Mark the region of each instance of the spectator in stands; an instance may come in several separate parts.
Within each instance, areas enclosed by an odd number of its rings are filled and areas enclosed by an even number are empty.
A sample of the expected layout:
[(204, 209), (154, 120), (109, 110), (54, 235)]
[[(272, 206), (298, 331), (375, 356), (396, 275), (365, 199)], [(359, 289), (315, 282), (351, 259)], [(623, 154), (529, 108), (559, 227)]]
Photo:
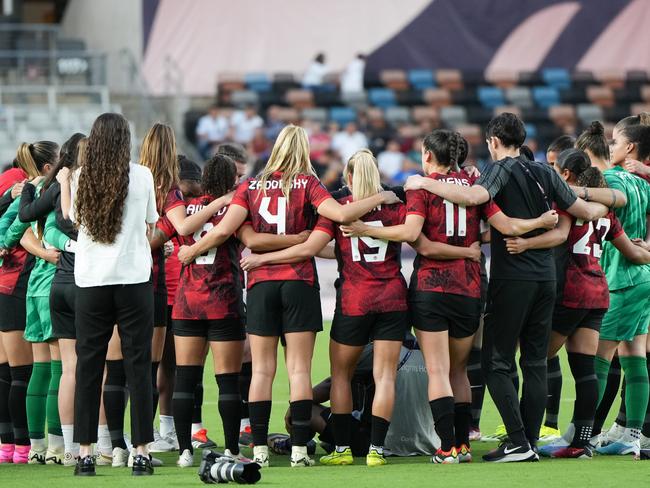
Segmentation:
[(275, 105), (269, 107), (267, 111), (267, 119), (265, 133), (266, 137), (273, 143), (282, 129), (286, 124), (283, 120), (281, 120), (279, 115), (280, 107)]
[(377, 158), (379, 170), (382, 176), (382, 181), (391, 183), (396, 182), (396, 177), (402, 172), (405, 159), (405, 155), (401, 151), (399, 142), (395, 140), (390, 140), (386, 146), (385, 150), (379, 154)]
[(364, 75), (366, 60), (366, 56), (360, 52), (347, 66), (341, 75), (340, 82), (340, 88), (342, 93), (360, 93), (364, 91)]
[(248, 105), (244, 111), (238, 111), (233, 114), (230, 121), (233, 129), (233, 137), (236, 142), (245, 145), (251, 142), (255, 134), (256, 129), (264, 127), (264, 121), (258, 114), (257, 108), (252, 105)]
[(266, 136), (265, 128), (260, 127), (255, 129), (253, 137), (248, 145), (248, 151), (255, 157), (268, 157), (272, 148), (272, 144)]
[(332, 141), (332, 136), (323, 129), (322, 125), (316, 122), (306, 121), (302, 124), (308, 133), (310, 148), (310, 158), (312, 162), (319, 161), (323, 154), (330, 148)]
[(336, 152), (330, 149), (326, 149), (317, 160), (312, 160), (312, 163), (317, 175), (324, 186), (331, 192), (340, 189), (342, 185), (341, 180), (344, 166), (340, 158)]
[(203, 158), (208, 159), (212, 153), (215, 145), (226, 139), (229, 131), (229, 124), (227, 118), (220, 114), (219, 106), (214, 105), (209, 109), (208, 113), (200, 118), (196, 129), (197, 141), (197, 146), (200, 153)]
[[(387, 142), (394, 136), (394, 130), (390, 127), (382, 116), (380, 117), (369, 117), (367, 132), (369, 141), (369, 148), (374, 154), (378, 154), (382, 152), (386, 146)], [(417, 156), (419, 161), (421, 156)]]
[(311, 89), (320, 87), (323, 83), (324, 78), (327, 73), (328, 69), (326, 65), (326, 58), (324, 53), (319, 53), (307, 69), (302, 80), (302, 87)]
[(574, 147), (576, 141), (575, 137), (568, 135), (562, 135), (551, 142), (546, 152), (546, 159), (547, 163), (551, 165), (555, 165), (559, 154), (563, 151)]
[(346, 126), (344, 130), (335, 134), (332, 140), (332, 148), (339, 153), (343, 161), (347, 161), (355, 152), (368, 146), (368, 141), (365, 135), (359, 131), (356, 122), (349, 122)]

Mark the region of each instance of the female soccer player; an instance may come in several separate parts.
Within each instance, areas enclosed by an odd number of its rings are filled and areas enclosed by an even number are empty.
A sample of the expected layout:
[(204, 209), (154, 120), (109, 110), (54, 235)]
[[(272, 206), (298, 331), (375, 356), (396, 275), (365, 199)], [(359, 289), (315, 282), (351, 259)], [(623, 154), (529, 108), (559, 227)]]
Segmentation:
[[(494, 204), (483, 207), (461, 207), (450, 203), (425, 191), (407, 191), (407, 214), (404, 224), (388, 227), (377, 227), (357, 223), (343, 228), (347, 235), (410, 242), (415, 242), (422, 233), (440, 249), (426, 256), (418, 254), (409, 289), (409, 306), (413, 322), (429, 373), (429, 401), (437, 432), (441, 440), (441, 446), (431, 459), (433, 463), (448, 463), (469, 462), (471, 458), (469, 440), (471, 394), (466, 369), (467, 360), (480, 319), (480, 222), (483, 217), (504, 234), (519, 235), (536, 229), (554, 227), (557, 217), (552, 210), (540, 218), (528, 220), (508, 219)], [(438, 179), (468, 187), (472, 184), (472, 178), (457, 170), (467, 157), (467, 143), (458, 133), (445, 130), (436, 130), (424, 139), (422, 153), (423, 169), (428, 178)]]
[[(348, 465), (353, 463), (351, 431), (352, 396), (351, 381), (362, 350), (370, 341), (374, 341), (373, 373), (375, 384), (375, 395), (372, 408), (371, 444), (366, 460), (369, 467), (386, 464), (383, 448), (395, 401), (395, 378), (401, 345), (408, 329), (406, 296), (408, 288), (400, 270), (401, 244), (372, 238), (345, 238), (338, 226), (327, 218), (321, 217), (308, 240), (303, 244), (280, 251), (246, 257), (241, 261), (245, 270), (250, 271), (261, 266), (301, 262), (312, 258), (324, 248), (330, 240), (335, 239), (339, 273), (336, 308), (331, 330), (330, 357), (332, 383), (331, 396), (333, 431), (336, 448), (332, 453), (321, 458), (321, 463), (328, 465)], [(382, 191), (377, 163), (370, 150), (360, 150), (349, 159), (344, 172), (344, 178), (350, 191), (343, 194), (338, 200), (343, 205), (373, 196)], [(361, 218), (375, 227), (397, 225), (404, 221), (406, 209), (402, 203), (377, 207)]]
[[(573, 458), (588, 459), (593, 457), (589, 443), (592, 436), (592, 426), (598, 400), (598, 383), (595, 376), (594, 361), (598, 345), (598, 335), (603, 318), (609, 306), (609, 296), (606, 279), (599, 262), (604, 241), (609, 241), (630, 261), (637, 264), (650, 264), (650, 253), (641, 246), (630, 241), (613, 212), (595, 222), (584, 222), (561, 212), (558, 227), (542, 235), (526, 239), (522, 238), (508, 239), (507, 246), (510, 253), (518, 254), (529, 249), (557, 247), (555, 255), (558, 280), (558, 290), (553, 319), (553, 330), (549, 346), (549, 358), (556, 357), (561, 346), (566, 345), (569, 364), (576, 383), (576, 396), (572, 425), (567, 431), (568, 441), (563, 438), (540, 448), (541, 454), (559, 458)], [(578, 148), (561, 152), (555, 166), (565, 181), (571, 185), (592, 188), (605, 188), (606, 184), (599, 169), (592, 166), (589, 156)]]
[[(323, 330), (319, 294), (314, 260), (300, 263), (263, 266), (248, 273), (247, 331), (250, 339), (253, 362), (253, 372), (249, 397), (249, 409), (254, 442), (254, 458), (261, 466), (268, 466), (268, 452), (267, 439), (270, 414), (272, 385), (276, 368), (278, 339), (282, 335), (286, 343), (286, 359), (289, 376), (292, 419), (294, 424), (291, 463), (293, 467), (314, 465), (307, 453), (306, 445), (311, 433), (309, 428), (312, 394), (310, 371), (316, 332)], [(224, 218), (196, 244), (180, 248), (178, 260), (187, 265), (207, 251), (222, 244), (249, 218), (255, 232), (273, 232), (279, 234), (296, 234), (312, 228), (317, 213), (337, 222), (350, 221), (360, 217), (378, 205), (396, 203), (398, 198), (391, 192), (383, 192), (371, 197), (344, 206), (336, 202), (319, 182), (309, 161), (309, 145), (304, 129), (291, 125), (283, 129), (277, 139), (267, 164), (259, 177), (250, 178), (240, 185)]]

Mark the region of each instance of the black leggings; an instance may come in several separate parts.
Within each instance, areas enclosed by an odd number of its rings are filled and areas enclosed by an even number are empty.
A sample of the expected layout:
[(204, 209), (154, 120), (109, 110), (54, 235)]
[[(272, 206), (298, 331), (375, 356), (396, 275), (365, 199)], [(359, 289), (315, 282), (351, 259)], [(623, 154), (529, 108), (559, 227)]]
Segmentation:
[(101, 388), (107, 349), (115, 324), (117, 324), (122, 346), (124, 366), (131, 402), (131, 419), (132, 441), (134, 446), (153, 442), (152, 392), (151, 375), (151, 344), (153, 328), (153, 291), (151, 282), (136, 284), (78, 288), (75, 320), (77, 335), (76, 351), (77, 357), (75, 407), (74, 440), (82, 444), (89, 444), (97, 442), (97, 433)]

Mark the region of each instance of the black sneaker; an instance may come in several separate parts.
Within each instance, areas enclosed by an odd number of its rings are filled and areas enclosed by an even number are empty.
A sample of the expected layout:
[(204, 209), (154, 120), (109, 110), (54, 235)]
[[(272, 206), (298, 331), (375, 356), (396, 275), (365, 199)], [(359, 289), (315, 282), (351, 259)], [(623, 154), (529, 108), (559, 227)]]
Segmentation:
[(522, 446), (518, 446), (510, 443), (502, 443), (498, 448), (491, 451), (482, 457), (485, 462), (495, 462), (499, 463), (512, 462), (534, 462), (539, 461), (539, 457), (531, 448), (528, 444)]
[(210, 484), (216, 483), (216, 481), (212, 478), (211, 473), (211, 468), (214, 464), (216, 460), (219, 456), (215, 453), (209, 449), (205, 449), (202, 453), (202, 459), (199, 468), (198, 473), (199, 477), (203, 483)]
[(92, 456), (84, 456), (86, 457), (76, 459), (77, 461), (74, 472), (75, 476), (96, 476), (95, 463), (95, 458)]
[(151, 476), (154, 472), (151, 460), (151, 456), (139, 455), (135, 456), (133, 460), (132, 473), (133, 476)]

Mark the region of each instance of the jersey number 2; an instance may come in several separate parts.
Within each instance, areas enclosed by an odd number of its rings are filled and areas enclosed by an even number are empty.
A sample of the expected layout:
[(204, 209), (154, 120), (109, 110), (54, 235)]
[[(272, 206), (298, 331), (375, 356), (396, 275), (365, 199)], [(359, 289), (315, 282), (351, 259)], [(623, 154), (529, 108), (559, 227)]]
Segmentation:
[[(385, 261), (388, 243), (388, 241), (369, 237), (352, 237), (351, 239), (352, 257), (354, 262), (360, 262), (362, 259), (367, 262), (381, 262)], [(359, 239), (369, 248), (376, 248), (378, 252), (371, 254), (364, 254), (362, 255), (359, 249)], [(383, 227), (383, 223), (380, 221), (367, 221), (366, 224), (370, 226)]]
[[(593, 222), (587, 222), (588, 227), (583, 237), (574, 244), (573, 249), (573, 253), (587, 255), (592, 254), (596, 258), (600, 258), (602, 254), (602, 250), (599, 243), (593, 243), (593, 249), (588, 245), (590, 238), (594, 231)], [(600, 231), (601, 228), (604, 228), (604, 232), (598, 234), (603, 238), (607, 235), (611, 226), (610, 218), (600, 218), (596, 224), (596, 231)], [(577, 220), (575, 225), (583, 225), (586, 223), (581, 220)]]
[(283, 235), (286, 233), (286, 197), (277, 197), (277, 214), (270, 213), (269, 208), (271, 200), (271, 197), (263, 197), (260, 203), (259, 214), (267, 223), (276, 225), (276, 234)]
[[(456, 205), (449, 201), (444, 200), (445, 212), (446, 236), (449, 237), (456, 235), (463, 237), (466, 236), (466, 207)], [(456, 208), (458, 209), (458, 225), (457, 234), (456, 234), (454, 213)]]
[[(216, 258), (217, 248), (212, 248), (205, 254), (198, 256), (195, 260), (196, 265), (209, 265), (213, 264)], [(207, 233), (215, 226), (209, 222), (204, 224), (202, 228), (194, 233), (193, 238), (196, 243)]]

